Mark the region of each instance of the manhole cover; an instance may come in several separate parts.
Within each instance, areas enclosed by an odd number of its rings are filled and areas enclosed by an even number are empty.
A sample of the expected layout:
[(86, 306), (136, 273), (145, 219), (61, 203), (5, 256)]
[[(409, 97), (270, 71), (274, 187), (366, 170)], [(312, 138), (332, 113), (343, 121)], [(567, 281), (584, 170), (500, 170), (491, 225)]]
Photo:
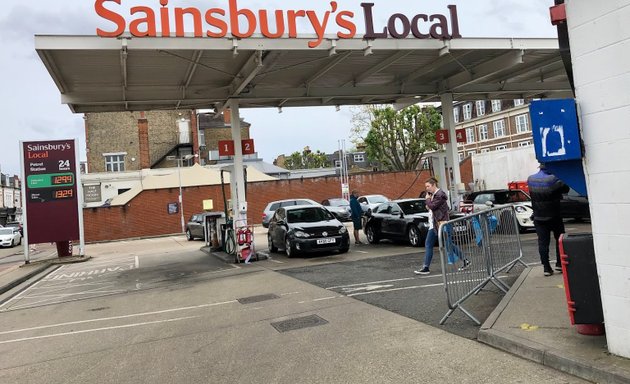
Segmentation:
[(299, 329), (318, 326), (328, 324), (328, 321), (316, 315), (311, 315), (309, 316), (301, 317), (278, 322), (272, 323), (270, 324), (279, 332), (286, 332)]
[(279, 298), (280, 297), (274, 294), (264, 294), (266, 295), (261, 295), (253, 296), (242, 298), (237, 299), (238, 302), (242, 304), (247, 304), (260, 302)]

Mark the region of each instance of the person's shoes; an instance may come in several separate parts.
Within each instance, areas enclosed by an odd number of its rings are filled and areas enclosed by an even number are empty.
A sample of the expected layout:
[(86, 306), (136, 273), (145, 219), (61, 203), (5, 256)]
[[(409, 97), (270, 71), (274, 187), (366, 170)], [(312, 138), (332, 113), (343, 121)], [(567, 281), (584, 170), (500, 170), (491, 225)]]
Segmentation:
[(468, 269), (471, 264), (471, 263), (468, 259), (464, 259), (463, 261), (463, 265), (459, 268), (458, 267), (458, 271), (463, 271), (467, 269)]
[(355, 241), (355, 245), (359, 245), (364, 244), (363, 242), (359, 241)]
[(555, 266), (555, 270), (559, 272), (562, 272), (562, 265), (560, 263), (556, 263)]
[(555, 273), (554, 272), (551, 267), (552, 266), (545, 266), (544, 269), (544, 276), (551, 276)]
[(416, 274), (421, 275), (425, 275), (430, 274), (430, 271), (428, 267), (424, 267), (420, 270), (417, 270), (413, 272)]

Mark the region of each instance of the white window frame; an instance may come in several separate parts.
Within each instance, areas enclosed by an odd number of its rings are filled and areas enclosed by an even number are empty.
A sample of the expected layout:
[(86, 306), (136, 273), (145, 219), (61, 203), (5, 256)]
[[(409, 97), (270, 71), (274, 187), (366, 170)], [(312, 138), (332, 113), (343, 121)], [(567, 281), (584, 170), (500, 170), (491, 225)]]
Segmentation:
[[(105, 164), (105, 172), (125, 172), (125, 158), (127, 154), (126, 152), (117, 152), (115, 153), (103, 153), (104, 160)], [(116, 157), (116, 159), (113, 158)]]
[(464, 160), (465, 156), (463, 152), (459, 152), (458, 154), (459, 156), (459, 160), (460, 162)]
[(459, 107), (454, 107), (453, 110), (454, 122), (457, 123), (459, 122)]
[(505, 120), (502, 119), (500, 120), (493, 121), (493, 128), (494, 138), (497, 138), (506, 136), (505, 127)]
[(480, 124), (478, 127), (478, 135), (479, 141), (483, 141), (488, 140), (488, 128), (487, 124)]
[(467, 154), (467, 156), (472, 157), (472, 155), (476, 154), (476, 151), (472, 150), (473, 151), (468, 151)]
[(463, 113), (463, 117), (464, 121), (469, 120), (472, 118), (472, 103), (467, 103), (462, 106)]
[(529, 141), (520, 141), (522, 142), (518, 142), (518, 147), (527, 147), (531, 146), (531, 142)]
[(342, 166), (342, 161), (340, 160), (335, 160), (334, 163), (334, 167), (337, 168), (341, 168)]
[(485, 115), (485, 100), (477, 100), (475, 103), (476, 110), (477, 112), (477, 116), (481, 116)]
[(480, 151), (480, 153), (486, 153), (490, 152), (490, 149), (488, 148), (482, 148)]
[(492, 100), (491, 104), (491, 109), (493, 113), (502, 111), (501, 110), (501, 104), (502, 104), (501, 100)]
[(516, 107), (521, 106), (525, 104), (524, 99), (514, 99), (514, 106)]
[(471, 143), (475, 142), (474, 127), (468, 127), (470, 128), (466, 128), (466, 137), (467, 143)]
[(517, 130), (517, 133), (525, 133), (529, 131), (529, 119), (527, 114), (522, 114), (515, 117), (516, 126)]
[(365, 155), (361, 153), (362, 154), (355, 154), (353, 155), (353, 159), (354, 163), (365, 162)]
[(507, 145), (499, 145), (501, 146), (496, 146), (495, 149), (497, 151), (502, 151), (507, 149)]

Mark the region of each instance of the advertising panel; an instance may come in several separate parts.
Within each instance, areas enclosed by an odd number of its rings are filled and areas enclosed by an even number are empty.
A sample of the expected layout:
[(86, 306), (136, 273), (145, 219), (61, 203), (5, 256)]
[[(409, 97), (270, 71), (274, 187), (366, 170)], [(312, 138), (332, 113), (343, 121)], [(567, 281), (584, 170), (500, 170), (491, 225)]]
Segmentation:
[(25, 181), (26, 223), (29, 244), (76, 240), (80, 238), (79, 221), (79, 212), (77, 190), (77, 163), (74, 140), (60, 140), (56, 141), (23, 142), (23, 166)]

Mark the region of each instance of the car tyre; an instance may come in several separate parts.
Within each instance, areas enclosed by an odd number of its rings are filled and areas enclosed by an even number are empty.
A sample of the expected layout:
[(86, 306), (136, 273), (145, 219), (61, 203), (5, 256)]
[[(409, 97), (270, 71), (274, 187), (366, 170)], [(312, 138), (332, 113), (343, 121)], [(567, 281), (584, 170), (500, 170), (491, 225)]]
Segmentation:
[(376, 234), (373, 225), (369, 225), (367, 226), (366, 227), (365, 232), (367, 239), (370, 244), (377, 244), (380, 240)]
[(268, 235), (268, 248), (270, 253), (274, 253), (278, 251), (278, 248), (274, 246), (272, 239), (270, 235)]
[(407, 235), (410, 244), (414, 247), (420, 247), (421, 245), (421, 239), (422, 237), (420, 231), (417, 227), (412, 225), (408, 228)]
[(193, 239), (193, 237), (189, 229), (187, 229), (186, 232), (186, 237), (188, 241), (192, 241)]
[(285, 252), (288, 258), (292, 258), (295, 254), (296, 253), (291, 242), (291, 240), (287, 237), (285, 240)]

